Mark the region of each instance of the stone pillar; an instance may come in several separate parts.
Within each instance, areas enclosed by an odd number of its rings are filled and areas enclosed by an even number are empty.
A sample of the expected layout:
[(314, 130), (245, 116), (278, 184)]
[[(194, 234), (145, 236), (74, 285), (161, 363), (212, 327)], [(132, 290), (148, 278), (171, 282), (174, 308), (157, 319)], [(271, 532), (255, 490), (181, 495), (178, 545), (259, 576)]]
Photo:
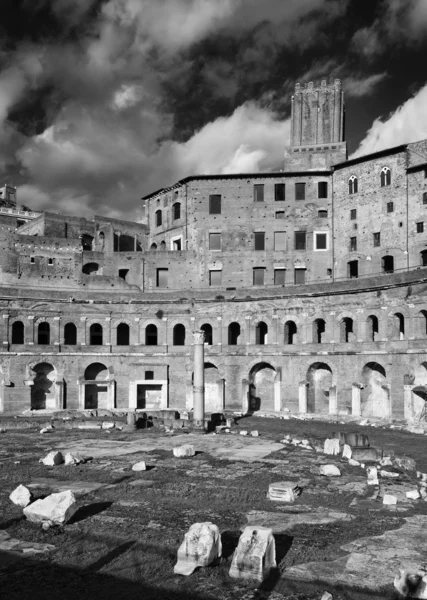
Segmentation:
[(204, 347), (205, 335), (203, 331), (193, 331), (194, 351), (194, 369), (193, 392), (193, 415), (194, 425), (200, 428), (204, 428), (205, 405), (204, 390)]
[(246, 415), (249, 411), (249, 392), (250, 390), (248, 381), (244, 379), (242, 382), (242, 413)]
[(414, 423), (413, 397), (413, 392), (412, 392), (414, 385), (404, 385), (404, 416), (405, 420), (409, 423)]
[(281, 411), (281, 370), (282, 369), (278, 368), (275, 376), (274, 385), (274, 411), (279, 412)]
[(61, 320), (60, 316), (54, 316), (54, 321), (57, 326), (58, 327), (52, 328), (53, 340), (53, 345), (59, 346), (62, 342), (61, 335)]
[(352, 386), (352, 408), (351, 412), (352, 416), (360, 417), (361, 415), (361, 386), (358, 384), (354, 383)]
[(216, 342), (215, 341), (215, 339), (213, 339), (213, 344), (214, 346), (216, 344), (220, 346), (223, 344), (222, 325), (222, 317), (217, 317), (217, 332), (213, 331), (213, 338), (216, 336)]
[(24, 339), (25, 343), (30, 345), (34, 345), (35, 334), (35, 330), (34, 321), (35, 317), (33, 316), (28, 316), (29, 323), (25, 333), (26, 333), (26, 338)]
[(307, 385), (306, 381), (303, 381), (299, 383), (299, 412), (304, 414), (308, 412), (307, 407)]
[(337, 393), (337, 389), (336, 385), (334, 385), (330, 387), (329, 392), (329, 414), (334, 415), (338, 414)]

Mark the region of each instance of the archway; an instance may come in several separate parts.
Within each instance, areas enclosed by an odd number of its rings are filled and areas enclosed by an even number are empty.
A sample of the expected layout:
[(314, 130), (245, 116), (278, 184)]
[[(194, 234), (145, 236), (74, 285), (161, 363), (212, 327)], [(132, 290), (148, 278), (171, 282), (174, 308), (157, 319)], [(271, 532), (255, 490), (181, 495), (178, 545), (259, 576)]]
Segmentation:
[(378, 317), (374, 315), (369, 315), (366, 321), (366, 333), (367, 341), (374, 341), (378, 338), (379, 328), (379, 324)]
[(267, 411), (275, 411), (274, 398), (274, 385), (276, 374), (276, 370), (268, 363), (263, 362), (252, 367), (249, 376), (249, 386), (248, 411), (252, 412), (260, 410)]
[(98, 274), (99, 270), (99, 264), (97, 263), (91, 262), (93, 263), (88, 263), (83, 266), (81, 271), (85, 274), (90, 275), (94, 275)]
[(157, 326), (153, 324), (148, 324), (145, 330), (145, 345), (150, 346), (157, 346), (158, 344), (158, 333)]
[(306, 379), (308, 383), (307, 398), (307, 412), (312, 413), (318, 413), (325, 414), (329, 413), (330, 391), (332, 384), (332, 372), (330, 367), (325, 363), (318, 362), (311, 365), (308, 369)]
[(425, 411), (427, 396), (426, 397), (427, 389), (427, 362), (423, 362), (415, 369), (412, 392), (412, 414), (415, 420), (419, 420), (421, 416)]
[(218, 412), (224, 409), (224, 381), (220, 376), (218, 368), (211, 363), (204, 363), (205, 394), (205, 408), (206, 412)]
[(24, 344), (24, 325), (22, 321), (15, 321), (12, 325), (11, 339), (11, 343), (14, 344)]
[(326, 328), (326, 324), (324, 319), (316, 319), (313, 323), (313, 343), (321, 344), (324, 340), (324, 335)]
[(231, 345), (238, 345), (241, 332), (240, 324), (236, 322), (232, 322), (228, 327), (228, 344)]
[(101, 363), (93, 363), (87, 367), (84, 374), (84, 379), (89, 382), (85, 386), (84, 408), (89, 409), (108, 408), (108, 385), (104, 381), (109, 379), (109, 372), (106, 366)]
[(120, 323), (117, 327), (116, 337), (116, 341), (117, 345), (125, 345), (125, 346), (129, 345), (130, 341), (130, 329), (128, 324), (126, 323)]
[(255, 342), (258, 345), (264, 345), (268, 343), (268, 327), (266, 323), (262, 321), (256, 325), (255, 334), (256, 339)]
[(209, 324), (203, 324), (200, 328), (200, 330), (204, 332), (205, 336), (205, 341), (204, 343), (208, 345), (212, 345), (213, 343), (213, 333), (212, 326)]
[(386, 372), (384, 368), (379, 364), (375, 362), (370, 362), (365, 365), (362, 371), (362, 376), (363, 388), (361, 391), (361, 416), (370, 417), (368, 416), (386, 418), (390, 417), (390, 391), (387, 385)]
[(56, 372), (53, 366), (48, 363), (40, 363), (31, 368), (35, 375), (31, 389), (31, 410), (40, 410), (48, 408), (52, 402), (49, 403), (49, 400), (55, 400), (55, 388), (54, 384), (56, 377)]
[(182, 324), (178, 324), (174, 326), (173, 331), (173, 345), (176, 346), (184, 346), (185, 344), (185, 339), (186, 335), (185, 326)]
[(297, 326), (295, 322), (291, 320), (290, 320), (285, 323), (284, 328), (284, 343), (287, 345), (292, 345), (295, 343), (297, 332)]

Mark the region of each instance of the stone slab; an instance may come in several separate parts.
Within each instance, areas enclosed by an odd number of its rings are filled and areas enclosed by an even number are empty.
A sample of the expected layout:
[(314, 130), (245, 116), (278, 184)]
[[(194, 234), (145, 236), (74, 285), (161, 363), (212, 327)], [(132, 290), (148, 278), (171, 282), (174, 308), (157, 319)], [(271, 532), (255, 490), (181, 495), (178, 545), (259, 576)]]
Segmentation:
[(60, 481), (50, 478), (37, 478), (25, 486), (32, 490), (50, 488), (54, 493), (68, 490), (72, 491), (74, 495), (79, 496), (91, 493), (103, 488), (111, 487), (111, 484), (85, 481), (74, 481), (70, 480), (64, 481)]
[(38, 554), (43, 554), (55, 549), (55, 545), (32, 542), (28, 542), (13, 538), (4, 530), (0, 530), (0, 569), (5, 568), (10, 564), (16, 560), (25, 557), (31, 557)]
[(317, 509), (311, 513), (305, 510), (301, 513), (285, 514), (281, 512), (268, 512), (252, 510), (246, 516), (248, 523), (253, 526), (262, 526), (272, 529), (274, 534), (280, 534), (288, 532), (296, 525), (320, 525), (333, 523), (337, 521), (351, 521), (357, 517), (346, 513), (324, 509)]

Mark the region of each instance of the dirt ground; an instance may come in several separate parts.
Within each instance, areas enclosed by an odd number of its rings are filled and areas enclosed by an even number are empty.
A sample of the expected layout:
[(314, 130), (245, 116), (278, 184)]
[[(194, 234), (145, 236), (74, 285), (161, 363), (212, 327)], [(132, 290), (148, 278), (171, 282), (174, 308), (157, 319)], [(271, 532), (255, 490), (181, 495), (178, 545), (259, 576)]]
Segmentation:
[[(315, 475), (313, 467), (326, 462), (337, 464), (348, 482), (367, 479), (360, 467), (353, 467), (335, 457), (327, 457), (292, 446), (285, 446), (262, 459), (236, 460), (218, 456), (208, 451), (199, 451), (193, 458), (175, 459), (170, 449), (165, 449), (163, 440), (180, 436), (176, 446), (186, 442), (181, 433), (167, 434), (154, 428), (128, 433), (113, 428), (109, 434), (104, 431), (57, 430), (42, 436), (37, 430), (9, 431), (0, 435), (0, 529), (21, 540), (53, 544), (56, 550), (27, 558), (12, 557), (0, 550), (0, 596), (12, 600), (25, 599), (42, 600), (128, 599), (209, 600), (218, 599), (303, 600), (320, 599), (325, 588), (313, 583), (291, 585), (279, 579), (287, 567), (313, 561), (330, 561), (344, 555), (340, 545), (365, 536), (377, 535), (400, 526), (404, 516), (427, 513), (427, 502), (419, 500), (410, 504), (403, 513), (384, 508), (372, 499), (372, 490), (354, 491), (349, 484), (341, 485)], [(297, 524), (275, 537), (278, 570), (263, 584), (232, 579), (228, 574), (233, 552), (250, 511), (283, 512), (284, 520), (291, 515), (309, 513), (321, 509), (348, 514), (348, 519), (324, 524)], [(348, 431), (368, 434), (371, 444), (387, 455), (393, 453), (415, 458), (418, 471), (427, 472), (427, 436), (387, 429), (335, 423), (248, 417), (238, 421), (233, 428), (240, 442), (239, 429), (258, 430), (262, 441), (280, 442), (286, 434), (320, 443), (334, 431)], [(36, 497), (46, 496), (60, 481), (80, 481), (105, 484), (97, 490), (79, 497), (79, 510), (66, 526), (45, 531), (25, 519), (20, 508), (14, 506), (7, 497), (20, 482), (26, 485), (41, 478), (49, 480), (33, 491)], [(191, 524), (211, 520), (222, 533), (223, 553), (221, 564), (198, 570), (188, 578), (173, 574), (178, 547)], [(89, 441), (95, 446), (132, 447), (132, 452), (99, 457), (81, 465), (48, 467), (39, 463), (39, 458), (64, 445), (77, 449)], [(283, 480), (305, 481), (303, 493), (292, 505), (273, 503), (266, 496), (269, 483)], [(335, 600), (371, 598), (372, 594), (349, 588), (329, 589)], [(401, 470), (400, 480), (412, 490), (415, 474)], [(233, 435), (222, 433), (212, 437), (218, 448)], [(131, 465), (145, 459), (148, 471), (132, 472)], [(151, 450), (138, 450), (138, 442), (153, 446)], [(395, 597), (391, 585), (381, 597)], [(248, 446), (258, 440), (249, 437), (243, 439)]]

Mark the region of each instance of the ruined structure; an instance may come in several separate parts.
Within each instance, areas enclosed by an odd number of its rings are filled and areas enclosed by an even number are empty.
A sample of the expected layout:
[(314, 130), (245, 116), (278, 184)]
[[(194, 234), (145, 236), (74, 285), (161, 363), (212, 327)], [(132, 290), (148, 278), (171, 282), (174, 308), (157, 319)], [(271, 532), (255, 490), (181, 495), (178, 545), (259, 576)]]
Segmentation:
[(193, 408), (193, 331), (202, 330), (205, 336), (204, 371), (206, 412), (225, 409), (349, 414), (411, 420), (423, 418), (427, 390), (427, 141), (407, 144), (348, 161), (344, 132), (344, 101), (340, 81), (329, 84), (297, 86), (292, 102), (292, 134), (283, 169), (277, 172), (190, 176), (143, 198), (145, 217), (139, 224), (95, 216), (93, 220), (47, 213), (37, 214), (7, 206), (0, 210), (1, 342), (0, 411), (14, 415), (27, 409), (116, 409)]

